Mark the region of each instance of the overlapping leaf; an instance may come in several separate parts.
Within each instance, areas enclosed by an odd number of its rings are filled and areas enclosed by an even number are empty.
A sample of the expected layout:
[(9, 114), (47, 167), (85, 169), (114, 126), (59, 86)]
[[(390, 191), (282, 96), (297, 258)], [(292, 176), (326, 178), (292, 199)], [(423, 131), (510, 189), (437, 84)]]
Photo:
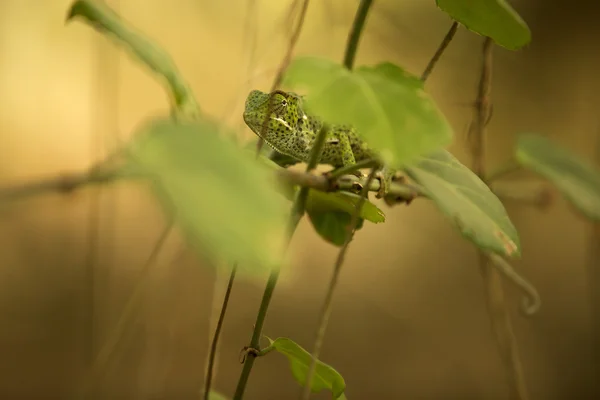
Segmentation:
[(131, 148), (131, 162), (154, 178), (156, 194), (167, 211), (175, 216), (191, 244), (213, 258), (230, 262), (238, 261), (242, 271), (249, 271), (253, 268), (270, 268), (279, 264), (289, 206), (274, 183), (272, 171), (255, 160), (253, 156), (239, 149), (232, 141), (217, 134), (218, 127), (209, 121), (177, 123), (171, 120), (155, 120), (143, 127), (137, 135)]
[(373, 148), (379, 151), (381, 158), (391, 166), (399, 167), (414, 160), (418, 157), (443, 147), (450, 143), (452, 136), (452, 129), (436, 105), (423, 89), (423, 85), (418, 79), (399, 67), (389, 63), (384, 63), (374, 67), (361, 67), (351, 71), (330, 60), (312, 57), (302, 57), (294, 60), (286, 72), (284, 83), (299, 91), (306, 90), (305, 106), (309, 112), (332, 124), (349, 124), (355, 127), (362, 138)]
[(470, 30), (484, 36), (490, 37), (496, 43), (510, 50), (516, 50), (528, 44), (531, 40), (531, 33), (529, 28), (525, 22), (506, 0), (436, 0), (438, 7)]
[(406, 168), (407, 174), (424, 188), (428, 197), (432, 199), (443, 213), (449, 217), (454, 225), (464, 237), (473, 242), (482, 249), (511, 257), (519, 257), (521, 252), (518, 232), (510, 220), (502, 203), (483, 181), (448, 152), (444, 150), (423, 158), (413, 165)]

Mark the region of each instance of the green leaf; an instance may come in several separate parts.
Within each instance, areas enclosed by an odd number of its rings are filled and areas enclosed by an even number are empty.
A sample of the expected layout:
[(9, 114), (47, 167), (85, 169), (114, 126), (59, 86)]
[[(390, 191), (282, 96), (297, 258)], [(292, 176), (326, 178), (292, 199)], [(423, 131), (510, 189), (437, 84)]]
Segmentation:
[(519, 237), (515, 227), (510, 220), (502, 203), (483, 181), (448, 152), (444, 150), (423, 158), (414, 165), (406, 168), (407, 174), (415, 181), (423, 187), (428, 197), (432, 199), (440, 210), (449, 217), (454, 225), (466, 239), (470, 240), (482, 249), (511, 257), (519, 257), (521, 253)]
[[(306, 206), (307, 211), (320, 212), (341, 211), (348, 214), (353, 214), (357, 204), (360, 199), (359, 195), (347, 192), (334, 192), (328, 193), (310, 189)], [(360, 217), (374, 223), (380, 223), (385, 221), (385, 214), (376, 206), (368, 200), (365, 201), (360, 213)]]
[(254, 155), (242, 150), (228, 138), (218, 135), (219, 127), (210, 121), (186, 122), (176, 122), (172, 120), (155, 120), (141, 128), (132, 145), (130, 162), (154, 178), (154, 189), (162, 205), (169, 214), (173, 214), (186, 235), (189, 243), (216, 261), (239, 262), (242, 271), (252, 271), (280, 266), (283, 240), (289, 204), (277, 189), (271, 169), (255, 159)]
[(538, 173), (553, 183), (565, 197), (569, 201), (587, 217), (596, 220), (600, 220), (600, 170), (589, 162), (561, 147), (546, 138), (532, 134), (524, 134), (519, 137), (517, 144), (516, 158), (520, 164)]
[[(352, 216), (347, 213), (338, 211), (324, 212), (307, 211), (311, 223), (319, 235), (326, 241), (339, 247), (344, 245), (348, 231), (348, 227), (351, 222)], [(359, 219), (359, 223), (357, 225), (357, 230), (361, 229), (364, 224), (364, 219)]]
[(190, 87), (181, 75), (168, 53), (142, 34), (137, 31), (112, 10), (104, 1), (94, 0), (77, 0), (72, 4), (67, 17), (67, 21), (79, 17), (83, 18), (90, 26), (114, 39), (128, 50), (140, 61), (166, 81), (170, 96), (175, 104), (176, 111), (188, 117), (197, 117), (200, 113), (198, 104)]
[[(339, 247), (344, 244), (348, 226), (357, 204), (360, 198), (357, 194), (346, 192), (337, 192), (327, 193), (310, 189), (306, 206), (306, 210), (310, 221), (317, 232), (323, 239), (332, 244)], [(366, 200), (361, 210), (359, 222), (357, 226), (357, 230), (362, 228), (365, 219), (375, 223), (380, 223), (385, 221), (385, 215), (380, 209), (368, 200)]]
[(459, 22), (470, 30), (484, 36), (490, 37), (495, 42), (499, 45), (511, 50), (517, 50), (528, 44), (531, 40), (531, 33), (529, 28), (526, 23), (514, 9), (504, 0), (436, 0), (437, 6), (455, 20)]
[[(301, 386), (305, 385), (308, 372), (312, 359), (311, 354), (289, 338), (280, 337), (274, 340), (267, 338), (270, 342), (270, 346), (280, 353), (286, 356), (290, 363), (290, 368), (293, 375), (296, 380)], [(319, 392), (324, 389), (330, 390), (333, 394), (333, 399), (344, 399), (343, 395), (346, 385), (342, 376), (332, 367), (317, 359), (316, 367), (311, 386), (311, 391), (315, 393)]]
[(384, 63), (374, 67), (362, 67), (349, 71), (341, 65), (327, 59), (312, 57), (302, 57), (294, 60), (286, 72), (284, 83), (298, 90), (306, 90), (308, 95), (304, 100), (305, 106), (309, 112), (332, 124), (349, 124), (355, 127), (359, 135), (373, 148), (379, 151), (381, 159), (392, 167), (399, 167), (412, 161), (418, 157), (448, 145), (452, 137), (452, 129), (429, 95), (424, 91), (422, 82), (399, 67), (389, 63)]

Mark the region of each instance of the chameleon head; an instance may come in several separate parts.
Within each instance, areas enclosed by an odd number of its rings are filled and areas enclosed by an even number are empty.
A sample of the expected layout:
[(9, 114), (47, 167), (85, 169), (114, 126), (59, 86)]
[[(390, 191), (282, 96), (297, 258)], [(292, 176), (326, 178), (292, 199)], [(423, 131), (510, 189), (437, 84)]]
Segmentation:
[[(263, 134), (267, 134), (273, 139), (279, 138), (283, 139), (297, 129), (299, 123), (304, 117), (304, 113), (301, 107), (301, 97), (296, 94), (277, 90), (271, 93), (265, 93), (258, 90), (253, 90), (248, 95), (246, 101), (243, 116), (245, 122), (251, 130), (264, 139)], [(263, 127), (266, 122), (267, 125)]]

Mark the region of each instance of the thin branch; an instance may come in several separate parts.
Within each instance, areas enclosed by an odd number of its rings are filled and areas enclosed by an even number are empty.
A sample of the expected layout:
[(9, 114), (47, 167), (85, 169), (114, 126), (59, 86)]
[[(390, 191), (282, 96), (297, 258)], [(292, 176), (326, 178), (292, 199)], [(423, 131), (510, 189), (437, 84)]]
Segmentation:
[(343, 65), (350, 70), (353, 68), (359, 41), (362, 35), (362, 31), (369, 11), (372, 4), (372, 0), (361, 0), (360, 4), (358, 9), (351, 29), (348, 36)]
[(61, 174), (61, 175), (30, 182), (12, 185), (0, 188), (0, 202), (14, 201), (48, 193), (56, 192), (62, 194), (68, 194), (84, 186), (101, 183), (107, 183), (117, 179), (117, 174), (112, 171), (108, 171), (104, 173), (99, 173), (85, 172)]
[(213, 372), (220, 334), (223, 324), (229, 300), (231, 293), (237, 270), (237, 262), (232, 268), (220, 313), (213, 339), (211, 345), (204, 389), (204, 400), (210, 400), (210, 391), (212, 382)]
[(458, 22), (454, 21), (451, 26), (437, 50), (432, 58), (429, 62), (421, 76), (421, 81), (425, 82), (428, 78), (431, 73), (447, 47), (450, 43), (455, 35), (458, 27)]
[[(498, 271), (489, 265), (489, 255), (479, 251), (479, 263), (485, 286), (487, 306), (499, 350), (509, 382), (510, 398), (516, 400), (528, 400), (528, 395), (521, 362), (508, 310), (506, 304), (502, 283), (502, 279)], [(493, 41), (489, 38), (485, 38), (483, 46), (483, 62), (478, 91), (475, 116), (469, 132), (474, 171), (483, 181), (486, 175), (485, 171), (486, 149), (485, 143), (486, 135), (486, 125), (489, 121), (491, 110), (491, 102), (490, 98), (492, 75), (492, 57)]]
[(369, 175), (366, 184), (362, 189), (360, 194), (360, 198), (356, 205), (349, 224), (344, 244), (340, 250), (335, 264), (333, 273), (323, 305), (320, 315), (320, 319), (316, 335), (311, 362), (301, 396), (301, 400), (307, 400), (310, 398), (312, 381), (314, 376), (317, 361), (319, 357), (324, 340), (325, 334), (332, 310), (332, 302), (334, 294), (349, 245), (353, 238), (360, 218), (360, 212), (368, 196), (368, 186), (373, 181), (378, 168), (374, 167)]
[[(300, 35), (304, 22), (309, 3), (309, 0), (295, 0), (297, 1), (302, 1), (302, 5), (296, 26), (290, 37), (290, 41), (285, 54), (278, 68), (276, 76), (272, 84), (270, 92), (277, 90), (283, 78), (285, 71), (291, 62), (292, 56)], [(264, 144), (264, 140), (263, 138), (267, 129), (266, 124), (263, 124), (263, 131), (258, 140), (256, 154), (259, 155)], [(297, 2), (291, 6), (294, 10)]]
[(333, 179), (341, 177), (341, 176), (351, 174), (361, 169), (366, 168), (372, 168), (379, 165), (379, 161), (373, 158), (371, 159), (367, 159), (360, 161), (355, 164), (343, 167), (338, 168), (332, 171), (328, 175), (328, 179)]
[[(142, 176), (131, 174), (123, 174), (115, 169), (99, 168), (94, 168), (85, 172), (66, 173), (58, 176), (7, 186), (0, 188), (0, 202), (23, 200), (27, 198), (52, 193), (67, 194), (92, 184), (106, 184), (122, 179), (138, 179)], [(358, 187), (366, 186), (366, 179), (357, 177), (353, 175), (344, 175), (333, 179), (326, 175), (281, 168), (275, 172), (276, 178), (283, 183), (296, 185), (324, 192), (341, 191), (353, 191)], [(400, 199), (409, 200), (419, 197), (426, 197), (426, 193), (417, 185), (409, 184), (391, 183), (389, 193)], [(380, 184), (379, 180), (375, 180), (367, 187), (370, 192), (378, 192)]]
[[(266, 285), (254, 328), (250, 344), (247, 349), (254, 351), (248, 351), (247, 356), (244, 360), (244, 364), (233, 399), (234, 400), (242, 400), (249, 377), (255, 360), (260, 350), (260, 340), (264, 323), (270, 302), (276, 286), (280, 272), (279, 268), (274, 268), (271, 272)], [(295, 200), (291, 210), (287, 234), (287, 240), (286, 247), (288, 247), (294, 234), (300, 220), (304, 214), (308, 193), (308, 188), (302, 187)], [(313, 144), (307, 165), (307, 174), (316, 167), (321, 157), (325, 143), (327, 134), (330, 128), (328, 124), (323, 124)]]

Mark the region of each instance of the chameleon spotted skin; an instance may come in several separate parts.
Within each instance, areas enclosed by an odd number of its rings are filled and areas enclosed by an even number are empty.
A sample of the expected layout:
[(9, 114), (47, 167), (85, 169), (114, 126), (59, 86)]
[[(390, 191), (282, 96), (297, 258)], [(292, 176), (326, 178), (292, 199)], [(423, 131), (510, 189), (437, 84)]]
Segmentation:
[[(247, 97), (243, 117), (248, 127), (276, 151), (303, 162), (307, 162), (316, 137), (322, 126), (322, 121), (318, 118), (308, 115), (302, 108), (302, 97), (292, 92), (276, 91), (270, 94), (253, 89)], [(353, 127), (346, 125), (332, 125), (327, 135), (326, 140), (319, 162), (321, 164), (327, 164), (337, 168), (352, 165), (359, 161), (376, 158), (377, 154), (359, 137)], [(383, 167), (378, 176), (380, 187), (377, 197), (383, 197), (386, 193), (395, 171)], [(267, 125), (263, 131), (265, 120)]]

